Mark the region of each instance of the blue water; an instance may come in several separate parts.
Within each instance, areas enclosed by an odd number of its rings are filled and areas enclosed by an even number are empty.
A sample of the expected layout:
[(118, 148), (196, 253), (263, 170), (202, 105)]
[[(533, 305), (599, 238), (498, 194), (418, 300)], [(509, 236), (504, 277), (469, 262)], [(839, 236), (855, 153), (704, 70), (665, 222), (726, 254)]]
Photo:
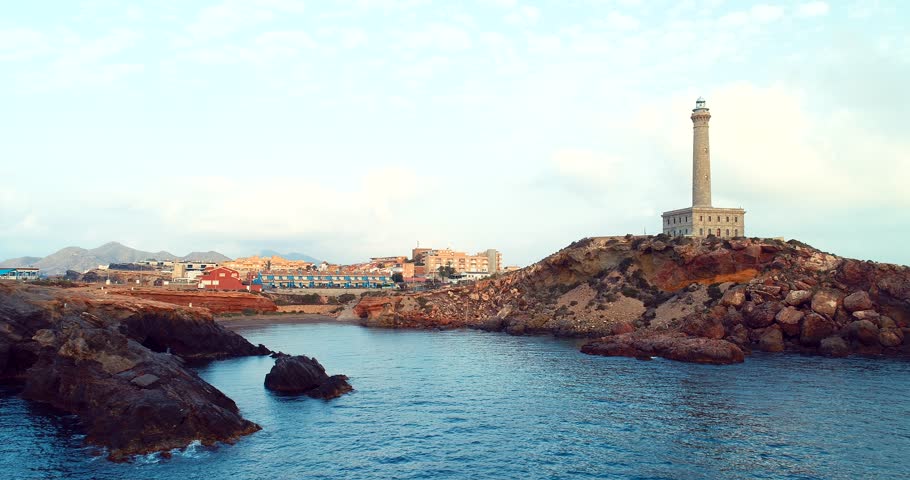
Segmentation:
[(259, 478), (276, 479), (317, 478), (373, 479), (392, 478), (910, 478), (910, 361), (858, 358), (845, 359), (755, 354), (740, 366), (704, 366), (660, 360), (648, 361), (582, 355), (573, 342), (543, 337), (519, 337), (470, 331), (386, 331), (332, 323), (261, 327), (240, 331), (251, 340), (285, 352), (315, 355), (331, 373), (347, 373), (356, 392), (332, 401), (273, 396), (261, 384), (273, 361), (269, 358), (245, 358), (212, 363), (198, 372), (236, 401), (245, 416), (264, 428), (233, 446), (192, 447), (170, 459), (146, 456), (130, 464), (115, 464), (91, 455), (82, 447), (76, 421), (8, 395), (0, 396), (0, 478), (132, 478), (185, 479)]

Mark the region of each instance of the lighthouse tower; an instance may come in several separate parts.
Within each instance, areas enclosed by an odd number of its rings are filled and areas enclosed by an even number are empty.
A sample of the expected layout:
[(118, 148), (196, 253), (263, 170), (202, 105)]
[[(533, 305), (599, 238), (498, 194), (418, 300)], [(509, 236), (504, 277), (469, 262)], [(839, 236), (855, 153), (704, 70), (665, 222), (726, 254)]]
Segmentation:
[(696, 107), (691, 115), (691, 119), (693, 123), (693, 156), (692, 207), (711, 207), (710, 151), (709, 146), (709, 122), (711, 115), (703, 97), (699, 97), (696, 103)]
[(711, 115), (704, 98), (699, 97), (690, 117), (693, 123), (692, 191), (692, 207), (669, 211), (662, 214), (663, 233), (675, 236), (687, 236), (704, 237), (711, 235), (726, 238), (745, 236), (744, 221), (745, 210), (741, 208), (716, 208), (712, 206), (711, 187), (711, 173), (709, 139), (709, 123)]

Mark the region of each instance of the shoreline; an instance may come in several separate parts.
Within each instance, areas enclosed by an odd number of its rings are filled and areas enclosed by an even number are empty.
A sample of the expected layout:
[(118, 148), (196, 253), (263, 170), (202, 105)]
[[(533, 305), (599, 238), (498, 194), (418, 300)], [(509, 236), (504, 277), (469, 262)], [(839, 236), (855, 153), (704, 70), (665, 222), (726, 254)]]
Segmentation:
[(263, 326), (291, 324), (312, 324), (319, 323), (348, 324), (359, 325), (359, 319), (351, 318), (334, 317), (329, 315), (315, 314), (262, 314), (246, 316), (232, 316), (228, 317), (220, 316), (215, 316), (213, 321), (230, 329), (245, 328)]

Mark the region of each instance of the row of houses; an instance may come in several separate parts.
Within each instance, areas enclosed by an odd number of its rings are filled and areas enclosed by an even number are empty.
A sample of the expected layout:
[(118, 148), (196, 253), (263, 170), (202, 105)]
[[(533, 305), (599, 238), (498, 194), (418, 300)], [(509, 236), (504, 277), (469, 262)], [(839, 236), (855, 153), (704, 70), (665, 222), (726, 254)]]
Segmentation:
[(313, 272), (302, 274), (293, 274), (289, 273), (277, 274), (269, 272), (264, 274), (260, 272), (254, 276), (250, 275), (246, 278), (237, 270), (223, 266), (219, 266), (208, 270), (200, 276), (198, 285), (199, 289), (220, 290), (244, 290), (256, 292), (266, 288), (378, 288), (392, 284), (391, 276), (383, 273), (378, 274), (370, 273), (346, 274)]

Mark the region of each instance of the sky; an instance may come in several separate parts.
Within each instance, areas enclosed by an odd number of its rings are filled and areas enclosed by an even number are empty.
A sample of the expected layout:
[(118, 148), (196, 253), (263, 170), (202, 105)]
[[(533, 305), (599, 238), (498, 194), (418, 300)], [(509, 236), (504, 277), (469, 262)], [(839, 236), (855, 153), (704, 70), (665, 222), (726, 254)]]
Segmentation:
[(415, 245), (470, 251), (498, 248), (506, 264), (528, 265), (585, 236), (659, 233), (662, 211), (691, 206), (692, 107), (704, 95), (710, 108), (714, 206), (746, 208), (746, 233), (751, 236), (795, 238), (837, 255), (910, 265), (910, 131), (905, 115), (910, 111), (910, 5), (900, 1), (810, 1), (753, 3), (745, 1), (520, 0), (262, 0), (52, 1), (4, 2), (0, 23), (0, 258), (46, 255), (66, 246), (94, 247), (113, 240), (148, 251), (216, 250), (235, 258), (270, 248), (346, 263), (377, 256), (408, 254)]

